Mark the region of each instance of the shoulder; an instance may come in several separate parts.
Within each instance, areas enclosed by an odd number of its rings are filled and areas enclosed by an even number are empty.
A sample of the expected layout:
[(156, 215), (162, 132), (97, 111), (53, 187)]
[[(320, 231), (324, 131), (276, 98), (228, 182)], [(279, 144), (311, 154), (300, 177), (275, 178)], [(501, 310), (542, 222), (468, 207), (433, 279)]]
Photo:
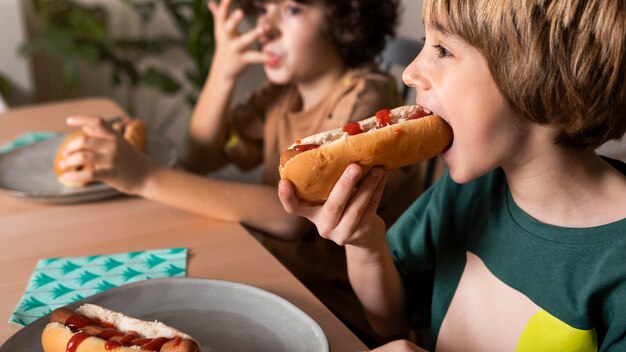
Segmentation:
[(396, 81), (393, 77), (386, 73), (379, 71), (375, 65), (372, 64), (350, 70), (346, 76), (347, 81), (352, 84), (361, 95), (368, 94), (372, 94), (383, 100), (386, 100), (388, 107), (394, 107), (400, 104)]
[(401, 105), (399, 94), (394, 79), (390, 76), (381, 72), (373, 65), (368, 65), (363, 67), (352, 69), (347, 72), (341, 82), (340, 94), (335, 105), (333, 114), (336, 114), (346, 120), (344, 122), (361, 120), (373, 116), (379, 110), (387, 108), (392, 108)]
[(506, 181), (502, 169), (497, 169), (467, 184), (457, 184), (450, 176), (447, 170), (437, 182), (423, 193), (407, 210), (390, 230), (390, 232), (403, 231), (402, 228), (411, 227), (420, 222), (432, 223), (435, 227), (441, 220), (450, 225), (453, 222), (463, 222), (465, 218), (472, 217), (472, 212), (477, 209), (484, 209), (480, 204), (487, 204), (496, 199), (503, 199)]

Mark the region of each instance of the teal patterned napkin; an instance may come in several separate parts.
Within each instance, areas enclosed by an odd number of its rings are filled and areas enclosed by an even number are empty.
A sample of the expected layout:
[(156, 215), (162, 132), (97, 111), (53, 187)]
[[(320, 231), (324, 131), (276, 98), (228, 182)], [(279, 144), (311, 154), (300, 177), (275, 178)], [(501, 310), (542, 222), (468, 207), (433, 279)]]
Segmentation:
[(80, 257), (52, 258), (39, 260), (25, 292), (8, 322), (24, 326), (57, 308), (95, 294), (124, 284), (154, 278), (185, 276), (187, 260), (187, 248), (173, 248), (106, 255), (99, 255)]
[(12, 141), (0, 146), (0, 154), (5, 153), (20, 147), (28, 145), (34, 143), (46, 140), (55, 137), (62, 135), (60, 134), (62, 133), (38, 131), (25, 133), (21, 135)]

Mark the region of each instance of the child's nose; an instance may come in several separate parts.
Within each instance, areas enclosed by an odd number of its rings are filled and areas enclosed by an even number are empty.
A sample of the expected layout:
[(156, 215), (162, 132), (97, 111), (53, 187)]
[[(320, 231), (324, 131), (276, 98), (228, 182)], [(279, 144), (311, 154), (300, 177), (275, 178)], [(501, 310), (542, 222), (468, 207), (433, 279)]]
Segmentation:
[(268, 42), (273, 40), (279, 37), (280, 33), (279, 29), (278, 24), (277, 12), (270, 9), (268, 9), (266, 13), (261, 17), (258, 18), (257, 25), (262, 31), (261, 42)]
[(259, 27), (262, 32), (260, 39), (261, 43), (264, 43), (269, 42), (279, 37), (280, 33), (280, 32), (276, 26), (266, 25), (259, 25)]
[(405, 84), (410, 87), (424, 90), (429, 88), (429, 84), (427, 79), (424, 74), (424, 70), (421, 66), (419, 61), (420, 55), (418, 55), (405, 69), (402, 74), (402, 79)]

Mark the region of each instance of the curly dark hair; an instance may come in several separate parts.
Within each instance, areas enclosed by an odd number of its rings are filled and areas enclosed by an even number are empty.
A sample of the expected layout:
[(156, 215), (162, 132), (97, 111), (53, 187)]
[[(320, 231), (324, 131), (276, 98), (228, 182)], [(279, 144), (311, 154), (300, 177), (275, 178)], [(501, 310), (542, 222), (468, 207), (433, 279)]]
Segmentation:
[[(294, 0), (300, 3), (320, 3), (327, 9), (326, 16), (328, 32), (332, 42), (337, 47), (345, 65), (351, 68), (361, 66), (372, 62), (379, 53), (384, 49), (387, 37), (395, 36), (395, 30), (398, 19), (399, 0)], [(247, 14), (256, 15), (254, 5), (259, 0), (239, 0), (238, 3)], [(281, 0), (264, 0), (263, 2), (277, 2)]]

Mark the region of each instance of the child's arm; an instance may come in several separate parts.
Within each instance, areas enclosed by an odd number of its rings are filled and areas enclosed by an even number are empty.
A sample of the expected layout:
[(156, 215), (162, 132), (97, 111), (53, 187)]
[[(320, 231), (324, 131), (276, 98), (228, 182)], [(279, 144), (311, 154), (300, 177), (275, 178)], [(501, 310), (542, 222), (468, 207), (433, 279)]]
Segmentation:
[(257, 28), (240, 35), (237, 29), (244, 17), (242, 10), (238, 8), (229, 15), (230, 0), (224, 0), (218, 4), (212, 1), (208, 3), (214, 19), (216, 47), (213, 58), (209, 76), (201, 92), (197, 103), (192, 114), (189, 129), (188, 151), (186, 159), (186, 166), (193, 171), (205, 173), (223, 166), (226, 162), (223, 149), (227, 133), (227, 125), (226, 118), (237, 79), (246, 67), (252, 64), (259, 64), (266, 61), (266, 55), (249, 47), (262, 35), (262, 31)]
[(240, 222), (253, 227), (275, 237), (287, 240), (297, 240), (311, 225), (307, 220), (285, 212), (276, 194), (275, 188), (271, 186), (242, 184), (211, 179), (159, 166), (133, 147), (101, 119), (94, 116), (75, 116), (67, 121), (72, 125), (82, 127), (87, 136), (69, 144), (64, 150), (65, 157), (63, 161), (67, 167), (87, 164), (92, 165), (93, 169), (85, 168), (81, 171), (64, 174), (67, 179), (87, 182), (100, 179), (123, 193), (139, 195), (152, 200), (218, 220)]
[(363, 178), (358, 188), (354, 190), (355, 184), (362, 170), (359, 165), (353, 164), (348, 167), (333, 189), (327, 201), (322, 205), (307, 204), (297, 199), (292, 185), (287, 180), (282, 180), (279, 185), (279, 195), (285, 209), (290, 213), (306, 217), (316, 225), (321, 236), (335, 242), (340, 245), (345, 245), (350, 282), (363, 306), (372, 327), (380, 335), (390, 335), (406, 331), (408, 327), (405, 310), (405, 301), (403, 284), (393, 262), (385, 237), (386, 228), (382, 219), (375, 214), (384, 188), (386, 176), (381, 169), (375, 168)]

